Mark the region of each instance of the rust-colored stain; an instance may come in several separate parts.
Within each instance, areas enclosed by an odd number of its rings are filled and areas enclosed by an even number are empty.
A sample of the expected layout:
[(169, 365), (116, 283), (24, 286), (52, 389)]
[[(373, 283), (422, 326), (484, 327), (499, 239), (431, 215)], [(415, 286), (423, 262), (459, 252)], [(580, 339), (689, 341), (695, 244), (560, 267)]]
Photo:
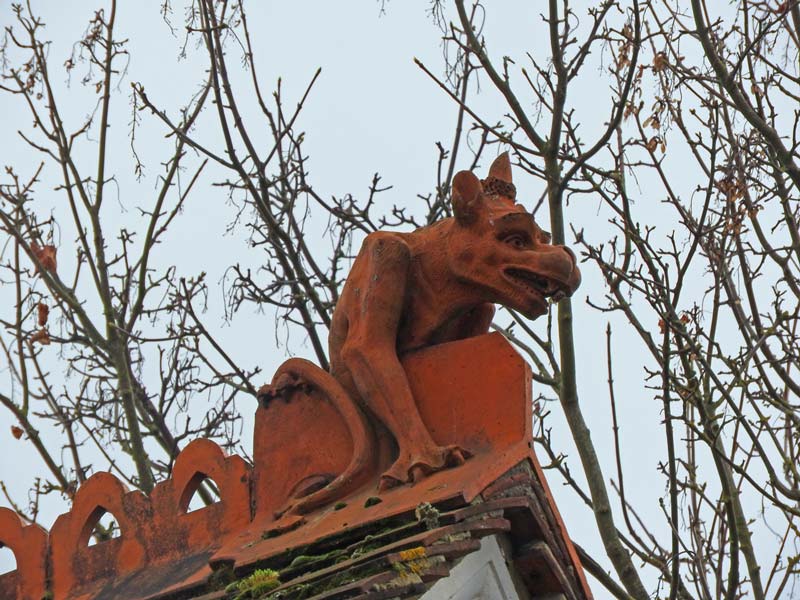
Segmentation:
[[(192, 442), (180, 453), (174, 465), (172, 478), (157, 485), (149, 498), (138, 491), (130, 491), (115, 477), (108, 473), (97, 473), (86, 481), (76, 493), (71, 511), (57, 519), (50, 533), (52, 568), (52, 587), (55, 598), (92, 598), (115, 579), (155, 565), (174, 562), (216, 547), (225, 536), (246, 527), (250, 520), (250, 467), (238, 456), (227, 457), (216, 444), (208, 440), (200, 439)], [(220, 493), (221, 501), (196, 511), (187, 513), (189, 501), (199, 485), (206, 476), (214, 481)], [(106, 512), (110, 513), (120, 528), (119, 537), (89, 547), (89, 539), (98, 520)], [(211, 572), (205, 563), (201, 569), (183, 578), (200, 584)], [(140, 597), (136, 588), (126, 592), (126, 597)]]
[[(37, 527), (25, 527), (13, 512), (0, 510), (0, 542), (13, 549), (19, 569), (0, 578), (0, 597), (39, 598), (49, 588), (56, 600), (143, 599), (200, 587), (220, 565), (242, 572), (286, 551), (375, 521), (412, 512), (423, 503), (464, 505), (481, 494), (488, 499), (520, 483), (507, 473), (522, 463), (529, 463), (545, 497), (530, 501), (550, 515), (549, 544), (557, 544), (556, 555), (571, 564), (581, 584), (578, 597), (591, 598), (582, 570), (532, 449), (531, 375), (529, 366), (500, 334), (486, 334), (497, 302), (535, 318), (547, 311), (548, 297), (572, 294), (581, 280), (572, 252), (552, 244), (521, 205), (516, 204), (508, 155), (502, 155), (493, 163), (486, 180), (464, 170), (453, 179), (453, 217), (412, 233), (378, 233), (368, 236), (349, 276), (333, 316), (330, 337), (331, 373), (301, 359), (288, 360), (260, 392), (254, 434), (254, 466), (224, 452), (210, 440), (195, 440), (178, 455), (170, 479), (157, 485), (150, 496), (128, 489), (110, 473), (95, 473), (76, 493), (71, 510), (57, 519), (49, 535)], [(186, 512), (192, 496), (206, 477), (214, 481), (221, 500), (198, 511)], [(121, 532), (117, 538), (88, 546), (93, 529), (104, 512), (111, 513)], [(518, 561), (533, 574), (550, 564), (548, 550), (536, 547)], [(487, 534), (508, 530), (508, 521), (481, 523)], [(435, 510), (424, 519), (436, 525)], [(467, 524), (454, 524), (452, 535)]]

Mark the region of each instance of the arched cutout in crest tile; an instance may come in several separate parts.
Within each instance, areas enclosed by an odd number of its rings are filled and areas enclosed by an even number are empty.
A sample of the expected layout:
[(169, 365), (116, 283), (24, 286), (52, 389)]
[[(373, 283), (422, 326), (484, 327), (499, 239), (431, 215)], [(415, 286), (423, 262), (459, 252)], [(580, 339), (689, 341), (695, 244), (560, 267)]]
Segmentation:
[(215, 481), (207, 475), (201, 472), (197, 472), (188, 482), (181, 495), (179, 501), (179, 508), (182, 513), (191, 513), (211, 506), (220, 502), (220, 496), (219, 487)]
[(119, 523), (116, 517), (109, 511), (101, 506), (97, 506), (89, 516), (81, 532), (79, 543), (80, 547), (87, 546), (94, 546), (113, 539), (120, 537), (121, 532)]
[(12, 549), (2, 543), (2, 539), (0, 537), (0, 578), (12, 572), (17, 570), (17, 565), (16, 556)]

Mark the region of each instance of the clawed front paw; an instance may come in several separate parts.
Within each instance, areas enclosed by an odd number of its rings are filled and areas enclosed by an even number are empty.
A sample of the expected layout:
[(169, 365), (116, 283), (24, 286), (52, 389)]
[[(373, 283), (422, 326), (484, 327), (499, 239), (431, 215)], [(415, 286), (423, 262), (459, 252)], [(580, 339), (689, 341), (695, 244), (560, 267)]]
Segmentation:
[(389, 470), (382, 475), (378, 487), (379, 491), (384, 491), (406, 483), (416, 483), (436, 472), (447, 468), (459, 466), (465, 463), (472, 455), (469, 451), (456, 445), (436, 447), (421, 453), (415, 453), (409, 456), (398, 458)]

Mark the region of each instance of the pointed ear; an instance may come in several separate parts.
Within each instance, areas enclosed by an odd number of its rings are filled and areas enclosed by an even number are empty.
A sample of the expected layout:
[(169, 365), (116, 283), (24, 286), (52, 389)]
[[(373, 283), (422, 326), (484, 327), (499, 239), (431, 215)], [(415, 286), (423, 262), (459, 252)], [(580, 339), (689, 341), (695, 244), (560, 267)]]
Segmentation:
[(493, 177), (507, 183), (513, 183), (512, 181), (511, 164), (508, 152), (504, 152), (496, 158), (490, 167), (488, 175), (489, 177)]
[(468, 225), (476, 220), (478, 213), (480, 200), (483, 192), (481, 183), (477, 177), (470, 171), (460, 171), (454, 176), (452, 184), (452, 193), (451, 200), (454, 214), (457, 221), (460, 225)]

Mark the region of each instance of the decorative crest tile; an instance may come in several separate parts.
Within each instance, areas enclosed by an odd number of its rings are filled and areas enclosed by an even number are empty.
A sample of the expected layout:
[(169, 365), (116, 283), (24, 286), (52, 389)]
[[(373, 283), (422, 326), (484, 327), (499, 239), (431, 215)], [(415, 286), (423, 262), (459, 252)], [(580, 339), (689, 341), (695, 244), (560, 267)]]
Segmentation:
[[(260, 585), (273, 586), (284, 598), (303, 597), (319, 587), (318, 598), (361, 592), (373, 598), (402, 596), (399, 586), (413, 594), (447, 573), (453, 561), (479, 547), (481, 536), (506, 534), (514, 545), (514, 561), (526, 581), (576, 600), (592, 598), (583, 571), (532, 449), (531, 378), (529, 366), (500, 334), (487, 334), (496, 302), (535, 318), (547, 312), (549, 299), (571, 294), (581, 282), (574, 255), (563, 246), (555, 246), (516, 199), (508, 154), (495, 160), (484, 181), (464, 170), (453, 178), (453, 217), (411, 233), (377, 233), (367, 236), (333, 314), (330, 337), (330, 373), (303, 359), (289, 359), (259, 392), (252, 467), (238, 456), (227, 456), (212, 440), (194, 440), (177, 456), (170, 478), (158, 484), (150, 496), (128, 489), (110, 473), (96, 473), (77, 490), (71, 510), (57, 519), (49, 536), (38, 527), (24, 526), (14, 513), (0, 508), (0, 541), (14, 551), (19, 569), (0, 578), (0, 596), (38, 600), (48, 588), (56, 600), (143, 599), (211, 592), (227, 580), (271, 564)], [(91, 535), (103, 514), (110, 512), (119, 529), (118, 537), (89, 546)], [(205, 479), (212, 480), (220, 500), (201, 509), (189, 511), (191, 499)], [(302, 562), (303, 552), (329, 550)], [(208, 597), (227, 597), (222, 590)]]

